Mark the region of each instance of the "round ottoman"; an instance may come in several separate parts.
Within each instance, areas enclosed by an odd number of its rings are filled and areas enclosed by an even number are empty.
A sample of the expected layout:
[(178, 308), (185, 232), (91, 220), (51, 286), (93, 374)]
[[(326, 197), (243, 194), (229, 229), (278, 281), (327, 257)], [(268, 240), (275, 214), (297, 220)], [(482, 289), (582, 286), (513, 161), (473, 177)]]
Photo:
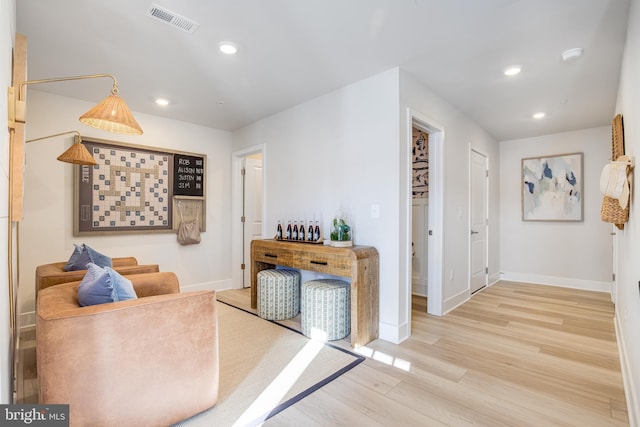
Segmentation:
[(347, 281), (332, 279), (320, 279), (305, 282), (301, 289), (301, 321), (302, 331), (305, 336), (316, 339), (323, 339), (329, 341), (341, 339), (350, 334), (351, 323), (350, 318), (350, 285)]
[(280, 269), (270, 269), (257, 272), (257, 310), (259, 317), (270, 320), (282, 320), (295, 317), (300, 312), (300, 274), (298, 270)]

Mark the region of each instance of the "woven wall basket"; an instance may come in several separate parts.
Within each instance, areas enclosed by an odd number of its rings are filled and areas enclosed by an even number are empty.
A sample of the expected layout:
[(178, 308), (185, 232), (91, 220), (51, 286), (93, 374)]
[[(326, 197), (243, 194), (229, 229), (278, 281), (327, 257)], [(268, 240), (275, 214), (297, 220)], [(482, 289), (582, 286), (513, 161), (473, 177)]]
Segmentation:
[(629, 204), (624, 210), (620, 206), (618, 200), (607, 196), (604, 196), (602, 204), (601, 213), (601, 217), (604, 222), (612, 223), (616, 225), (619, 229), (624, 229), (624, 223), (628, 222), (629, 215)]
[[(603, 221), (615, 224), (618, 229), (622, 230), (629, 217), (629, 203), (625, 209), (621, 208), (618, 200), (604, 195), (601, 210), (601, 218)], [(614, 161), (625, 154), (622, 115), (618, 114), (614, 118), (612, 122), (612, 155), (611, 159)]]

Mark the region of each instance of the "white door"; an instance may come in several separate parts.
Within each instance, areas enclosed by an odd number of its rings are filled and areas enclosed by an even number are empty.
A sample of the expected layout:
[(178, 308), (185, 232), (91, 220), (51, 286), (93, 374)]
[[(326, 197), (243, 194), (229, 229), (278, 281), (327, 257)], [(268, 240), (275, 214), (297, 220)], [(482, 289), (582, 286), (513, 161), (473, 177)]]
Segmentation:
[(470, 162), (470, 278), (470, 292), (473, 293), (487, 285), (488, 270), (487, 253), (487, 227), (488, 221), (487, 210), (488, 178), (487, 157), (471, 149)]
[(428, 258), (427, 254), (428, 244), (427, 238), (428, 228), (428, 198), (414, 198), (412, 204), (412, 292), (414, 295), (427, 296), (428, 290)]
[(243, 204), (243, 264), (245, 267), (243, 271), (243, 287), (251, 287), (250, 245), (252, 240), (262, 238), (262, 218), (263, 214), (262, 203), (262, 161), (261, 156), (252, 156), (246, 158), (244, 167)]

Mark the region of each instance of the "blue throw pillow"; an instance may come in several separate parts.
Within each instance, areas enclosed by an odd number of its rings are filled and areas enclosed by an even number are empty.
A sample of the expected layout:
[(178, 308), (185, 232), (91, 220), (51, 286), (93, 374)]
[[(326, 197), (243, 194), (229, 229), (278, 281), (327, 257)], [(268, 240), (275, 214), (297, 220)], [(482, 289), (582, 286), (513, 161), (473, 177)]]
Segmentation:
[(80, 306), (88, 306), (138, 298), (131, 282), (112, 269), (108, 267), (103, 268), (93, 263), (87, 265), (87, 272), (80, 284), (78, 290), (78, 298)]
[(74, 250), (65, 266), (63, 268), (64, 271), (68, 271), (83, 270), (87, 269), (87, 264), (91, 262), (101, 267), (112, 267), (112, 262), (111, 258), (98, 252), (92, 248), (85, 244), (79, 245), (74, 245)]
[(89, 255), (91, 262), (101, 267), (112, 267), (112, 259), (109, 257), (98, 252), (94, 249), (85, 244), (84, 246)]
[(84, 244), (82, 245), (78, 245), (74, 244), (74, 250), (71, 255), (63, 270), (68, 271), (83, 270), (87, 268), (86, 265), (91, 262), (89, 252), (85, 250)]

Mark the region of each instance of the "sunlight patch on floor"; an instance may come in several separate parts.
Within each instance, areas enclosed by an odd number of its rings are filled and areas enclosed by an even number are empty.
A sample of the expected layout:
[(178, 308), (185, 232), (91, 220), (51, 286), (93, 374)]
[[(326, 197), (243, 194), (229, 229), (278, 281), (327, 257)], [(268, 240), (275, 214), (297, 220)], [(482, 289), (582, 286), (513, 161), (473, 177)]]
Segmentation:
[(262, 392), (233, 425), (233, 427), (237, 427), (258, 426), (262, 425), (273, 409), (277, 407), (283, 398), (292, 387), (307, 367), (321, 350), (324, 344), (320, 341), (310, 340), (287, 365), (278, 375)]
[(353, 350), (357, 353), (361, 355), (375, 360), (388, 365), (395, 367), (404, 371), (409, 372), (411, 368), (411, 363), (403, 359), (398, 358), (383, 352), (369, 348), (365, 346), (363, 346)]

